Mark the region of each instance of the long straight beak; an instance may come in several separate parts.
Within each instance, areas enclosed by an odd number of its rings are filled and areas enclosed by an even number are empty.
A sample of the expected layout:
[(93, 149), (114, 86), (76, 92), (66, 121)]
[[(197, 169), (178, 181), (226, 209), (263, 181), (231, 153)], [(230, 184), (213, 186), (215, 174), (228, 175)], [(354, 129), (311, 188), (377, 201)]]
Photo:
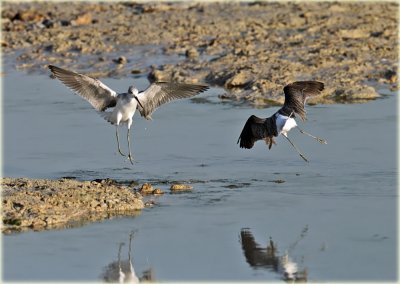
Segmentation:
[(143, 105), (142, 105), (137, 96), (134, 96), (134, 97), (137, 101), (141, 108), (144, 109)]

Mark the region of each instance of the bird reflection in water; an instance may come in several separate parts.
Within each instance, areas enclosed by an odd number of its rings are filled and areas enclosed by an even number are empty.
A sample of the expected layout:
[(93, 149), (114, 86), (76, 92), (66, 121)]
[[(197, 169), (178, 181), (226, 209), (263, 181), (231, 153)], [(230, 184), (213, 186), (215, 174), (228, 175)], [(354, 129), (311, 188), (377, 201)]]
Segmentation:
[[(283, 255), (279, 255), (276, 243), (270, 238), (269, 242), (266, 248), (261, 247), (255, 240), (250, 230), (246, 228), (241, 230), (240, 235), (240, 241), (246, 261), (253, 269), (264, 268), (274, 271), (279, 274), (282, 279), (287, 282), (307, 282), (307, 269), (299, 270), (298, 264), (291, 259), (287, 250)], [(307, 226), (303, 231), (299, 239), (295, 243), (290, 246), (289, 251), (294, 248), (299, 241), (303, 238), (307, 230)]]
[(125, 244), (120, 242), (118, 253), (118, 260), (111, 263), (105, 267), (102, 276), (103, 281), (110, 283), (131, 283), (150, 282), (154, 282), (154, 274), (152, 269), (145, 270), (140, 278), (136, 275), (132, 261), (132, 240), (136, 231), (132, 231), (129, 236), (129, 240), (128, 259), (121, 260), (121, 254), (122, 248)]

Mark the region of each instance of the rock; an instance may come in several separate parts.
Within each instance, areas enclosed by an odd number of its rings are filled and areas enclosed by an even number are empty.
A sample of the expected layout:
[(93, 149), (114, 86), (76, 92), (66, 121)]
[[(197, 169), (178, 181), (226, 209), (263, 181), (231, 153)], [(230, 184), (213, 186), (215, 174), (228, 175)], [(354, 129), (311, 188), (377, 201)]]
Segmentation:
[(240, 71), (240, 72), (234, 75), (228, 80), (226, 81), (225, 86), (227, 89), (238, 87), (242, 87), (248, 84), (252, 81), (252, 77), (250, 73), (246, 71)]
[(75, 20), (74, 20), (70, 22), (74, 25), (87, 25), (92, 23), (92, 18), (91, 13), (87, 12), (89, 13), (85, 13), (78, 16)]
[(17, 12), (13, 18), (11, 19), (12, 21), (19, 20), (25, 22), (41, 22), (44, 18), (44, 16), (40, 13), (36, 11), (32, 10), (26, 10), (28, 11), (23, 11)]
[(150, 200), (144, 203), (145, 208), (146, 207), (151, 207), (155, 205), (156, 203), (152, 200)]
[(133, 74), (139, 74), (143, 73), (143, 71), (139, 69), (132, 69), (130, 73)]
[(139, 192), (142, 194), (152, 194), (154, 190), (154, 189), (152, 185), (148, 183), (144, 183), (140, 189)]
[(189, 185), (185, 184), (175, 184), (171, 185), (170, 189), (172, 192), (176, 192), (189, 191), (193, 189), (193, 187)]
[(127, 57), (121, 56), (116, 59), (113, 59), (113, 63), (114, 62), (118, 64), (126, 64), (128, 62), (126, 58)]
[(278, 180), (272, 180), (269, 182), (280, 183), (284, 183), (285, 181), (281, 179), (276, 179)]
[(352, 87), (344, 89), (345, 88), (339, 88), (336, 90), (334, 95), (336, 99), (347, 101), (357, 101), (362, 100), (360, 101), (369, 100), (379, 98), (380, 96), (374, 88), (370, 86), (365, 86), (361, 87), (357, 86), (352, 86)]
[(148, 76), (149, 80), (153, 82), (154, 81), (170, 81), (170, 78), (171, 76), (169, 72), (167, 72), (160, 70), (152, 70), (149, 74)]
[(44, 19), (41, 24), (46, 28), (53, 28), (54, 26), (54, 22), (48, 19)]
[(92, 180), (92, 182), (99, 183), (103, 185), (115, 185), (119, 183), (116, 180), (108, 178), (104, 178), (106, 179), (96, 179)]
[(368, 31), (360, 29), (355, 29), (351, 30), (339, 30), (339, 36), (346, 39), (358, 39), (367, 38), (371, 35), (370, 34)]
[(392, 83), (396, 83), (397, 81), (397, 72), (394, 70), (386, 70), (383, 75), (383, 76), (388, 82)]
[(60, 25), (64, 27), (66, 27), (72, 25), (71, 21), (67, 20), (60, 20)]
[(187, 56), (185, 57), (191, 58), (195, 58), (199, 57), (199, 53), (196, 48), (191, 48), (187, 49), (185, 55)]
[(165, 193), (159, 188), (157, 188), (153, 190), (152, 193), (154, 195), (161, 195)]

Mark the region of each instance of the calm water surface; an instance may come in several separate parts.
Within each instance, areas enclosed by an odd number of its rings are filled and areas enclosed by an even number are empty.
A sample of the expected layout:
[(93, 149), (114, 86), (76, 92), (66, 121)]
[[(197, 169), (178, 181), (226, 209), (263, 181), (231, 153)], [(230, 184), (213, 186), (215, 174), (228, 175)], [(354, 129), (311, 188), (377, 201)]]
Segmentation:
[[(3, 77), (3, 118), (4, 176), (58, 179), (63, 176), (73, 176), (85, 180), (108, 177), (120, 180), (152, 181), (168, 193), (155, 198), (156, 207), (146, 209), (137, 217), (117, 218), (70, 229), (3, 235), (3, 279), (7, 281), (47, 280), (68, 281), (98, 281), (109, 264), (117, 260), (119, 244), (123, 241), (122, 258), (127, 259), (129, 232), (137, 230), (132, 245), (134, 267), (138, 275), (151, 267), (157, 281), (227, 281), (231, 280), (250, 281), (270, 280), (282, 282), (282, 273), (265, 251), (271, 239), (276, 247), (276, 262), (286, 253), (301, 271), (306, 270), (309, 281), (356, 281), (397, 279), (397, 131), (397, 99), (394, 93), (368, 104), (308, 106), (308, 122), (299, 124), (304, 130), (326, 139), (328, 144), (322, 145), (293, 129), (290, 136), (311, 162), (305, 164), (282, 136), (277, 139), (277, 144), (269, 151), (263, 142), (258, 142), (252, 151), (240, 149), (236, 142), (245, 121), (252, 114), (265, 117), (275, 112), (276, 108), (261, 110), (221, 103), (215, 98), (222, 90), (212, 89), (201, 95), (212, 103), (187, 100), (166, 105), (153, 114), (154, 121), (146, 121), (136, 114), (132, 131), (133, 153), (137, 163), (133, 166), (117, 154), (114, 127), (106, 123), (89, 105), (58, 82), (45, 76), (23, 74), (11, 71)], [(195, 189), (190, 193), (170, 195), (165, 180), (191, 182)], [(118, 91), (125, 91), (133, 79), (103, 79), (106, 84)], [(142, 90), (148, 83), (143, 78), (134, 81)], [(124, 150), (126, 145), (124, 128), (120, 135)], [(243, 240), (243, 231), (250, 239)]]

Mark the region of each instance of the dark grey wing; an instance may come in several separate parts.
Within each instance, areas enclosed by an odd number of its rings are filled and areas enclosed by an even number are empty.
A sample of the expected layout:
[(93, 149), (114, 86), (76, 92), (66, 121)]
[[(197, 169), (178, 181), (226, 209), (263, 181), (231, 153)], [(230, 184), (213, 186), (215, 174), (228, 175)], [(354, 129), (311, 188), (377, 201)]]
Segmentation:
[(265, 127), (264, 123), (266, 119), (263, 119), (258, 117), (254, 115), (251, 115), (246, 122), (240, 135), (237, 142), (239, 144), (240, 142), (240, 148), (242, 148), (251, 149), (254, 145), (255, 142), (261, 139), (265, 139)]
[(255, 240), (253, 234), (247, 229), (242, 229), (240, 233), (240, 242), (242, 246), (243, 253), (245, 257), (248, 264), (254, 268), (261, 267), (271, 268), (277, 271), (279, 263), (278, 256), (274, 255), (276, 250), (271, 239), (270, 244), (265, 248), (261, 247)]
[(139, 107), (139, 110), (142, 116), (149, 119), (151, 114), (161, 105), (176, 99), (188, 98), (196, 95), (207, 90), (210, 87), (203, 85), (190, 84), (167, 82), (157, 82), (152, 84), (144, 91), (139, 93), (137, 97), (143, 107)]
[(322, 82), (314, 81), (298, 81), (287, 85), (284, 87), (285, 101), (283, 106), (279, 112), (289, 116), (293, 112), (299, 115), (303, 122), (306, 118), (306, 112), (304, 107), (307, 98), (319, 95), (324, 88), (324, 84)]
[(117, 93), (104, 84), (98, 80), (85, 75), (80, 74), (67, 70), (52, 65), (48, 65), (49, 68), (56, 78), (60, 80), (64, 84), (71, 89), (76, 93), (88, 101), (95, 109), (99, 111), (103, 111), (108, 108), (116, 106), (116, 99)]

